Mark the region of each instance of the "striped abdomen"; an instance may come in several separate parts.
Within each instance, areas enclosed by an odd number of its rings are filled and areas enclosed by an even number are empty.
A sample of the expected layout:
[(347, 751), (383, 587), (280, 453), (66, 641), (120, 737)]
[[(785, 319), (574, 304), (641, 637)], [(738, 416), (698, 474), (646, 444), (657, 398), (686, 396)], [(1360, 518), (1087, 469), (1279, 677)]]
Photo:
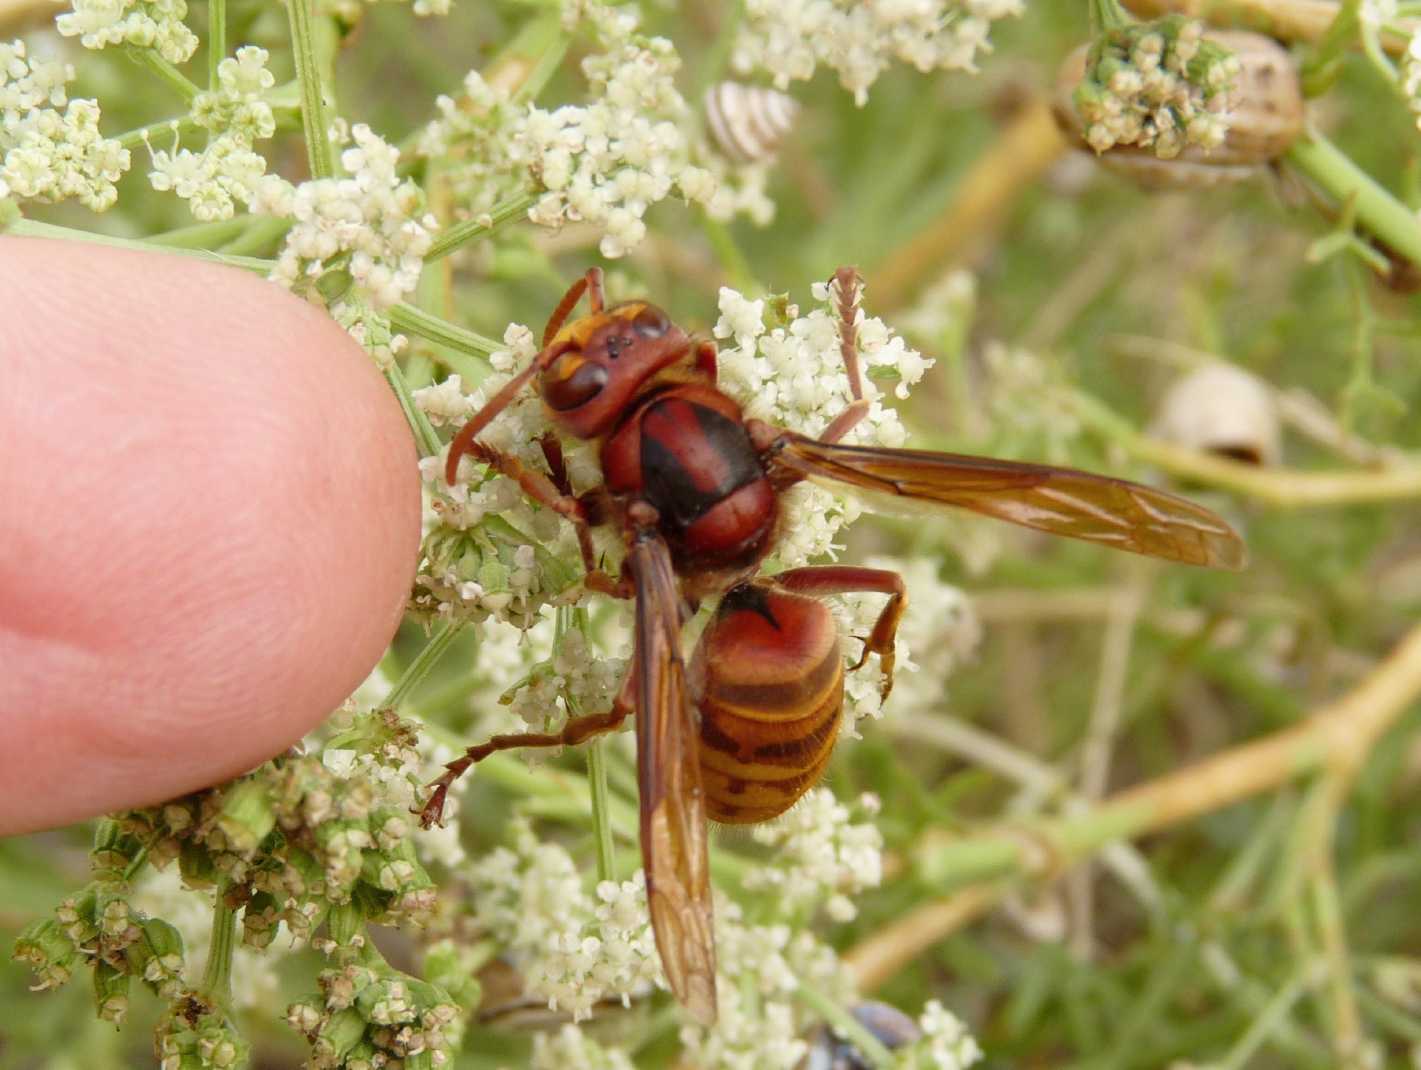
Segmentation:
[(783, 591), (764, 581), (740, 585), (726, 594), (697, 646), (694, 669), (700, 692), (699, 756), (708, 817), (719, 822), (741, 824), (763, 821), (782, 813), (821, 778), (834, 746), (843, 698), (843, 667), (837, 627), (827, 607), (816, 599)]

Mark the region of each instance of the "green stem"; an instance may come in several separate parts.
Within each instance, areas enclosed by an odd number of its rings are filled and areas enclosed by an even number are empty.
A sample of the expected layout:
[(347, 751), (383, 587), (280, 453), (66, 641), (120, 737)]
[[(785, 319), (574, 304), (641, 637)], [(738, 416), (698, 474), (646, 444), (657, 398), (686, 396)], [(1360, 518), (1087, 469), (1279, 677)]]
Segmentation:
[(192, 133), (200, 128), (190, 115), (152, 123), (128, 131), (115, 138), (123, 147), (132, 150), (146, 144), (151, 140), (165, 134), (178, 138)]
[(1235, 1045), (1217, 1065), (1220, 1070), (1242, 1070), (1265, 1041), (1286, 1022), (1294, 1005), (1310, 986), (1312, 968), (1305, 968), (1294, 976), (1270, 1001)]
[(220, 249), (223, 254), (241, 255), (267, 250), (287, 234), (294, 224), (291, 219), (258, 216), (249, 221), (249, 226)]
[(416, 440), (416, 444), (422, 456), (428, 457), (437, 455), (443, 447), (438, 436), (423, 410), (415, 403), (402, 371), (397, 362), (392, 361), (385, 372), (386, 379), (395, 393)]
[(459, 352), (478, 358), (484, 364), (486, 375), (488, 357), (494, 352), (505, 347), (499, 342), (457, 325), (408, 303), (399, 303), (389, 310), (391, 326), (404, 333), (411, 334)]
[(148, 236), (145, 241), (171, 248), (207, 249), (227, 244), (246, 230), (254, 221), (253, 216), (241, 215), (233, 218), (193, 224)]
[(1134, 24), (1137, 20), (1125, 10), (1119, 0), (1088, 0), (1091, 29), (1093, 34), (1097, 35)]
[(1410, 464), (1375, 470), (1307, 471), (1260, 467), (1188, 449), (1140, 433), (1129, 422), (1095, 398), (1077, 391), (1066, 396), (1068, 406), (1085, 427), (1119, 445), (1125, 452), (1172, 475), (1231, 491), (1273, 508), (1300, 508), (1415, 499), (1421, 496), (1421, 466)]
[(384, 704), (391, 709), (398, 710), (433, 667), (447, 651), (457, 637), (463, 626), (463, 622), (445, 622), (437, 627), (429, 641), (407, 667), (399, 680), (386, 697)]
[(222, 879), (217, 886), (210, 942), (202, 983), (203, 991), (223, 1007), (230, 1006), (232, 996), (231, 981), (233, 952), (235, 948), (236, 918), (237, 911), (227, 903), (228, 880)]
[(1287, 160), (1340, 204), (1352, 201), (1358, 222), (1370, 233), (1381, 240), (1394, 252), (1421, 267), (1421, 221), (1394, 196), (1354, 163), (1347, 155), (1316, 131), (1309, 131), (1308, 135), (1297, 140), (1286, 154)]
[(843, 1007), (812, 986), (800, 982), (795, 993), (801, 1002), (818, 1014), (833, 1031), (851, 1043), (868, 1061), (877, 1070), (892, 1070), (897, 1064), (892, 1052)]
[[(585, 827), (591, 808), (590, 786), (584, 777), (559, 769), (544, 767), (535, 771), (523, 761), (509, 754), (494, 754), (480, 762), (477, 767), (480, 776), (514, 794), (542, 804), (530, 808), (544, 815), (574, 822)], [(610, 796), (608, 811), (613, 832), (627, 843), (637, 843), (638, 815), (636, 806)]]
[(731, 285), (746, 294), (762, 293), (764, 289), (757, 280), (748, 260), (740, 249), (727, 225), (701, 211), (700, 216), (701, 226)]
[(560, 15), (533, 24), (526, 32), (526, 40), (521, 32), (511, 47), (516, 48), (522, 40), (530, 51), (536, 50), (537, 57), (530, 71), (511, 97), (513, 104), (524, 105), (535, 100), (560, 67), (571, 43), (570, 37), (563, 29)]
[(311, 174), (315, 179), (332, 178), (335, 173), (335, 157), (329, 135), (330, 121), (314, 36), (312, 6), (312, 0), (287, 0), (295, 67), (301, 88), (303, 128)]
[(131, 881), (136, 875), (146, 862), (149, 854), (149, 848), (146, 844), (137, 851), (124, 872), (124, 881)]
[(605, 740), (596, 739), (588, 742), (585, 747), (587, 756), (588, 774), (591, 791), (591, 805), (599, 882), (615, 879), (615, 852), (610, 813), (610, 798), (607, 779), (606, 756), (604, 750)]
[(743, 19), (744, 9), (743, 0), (731, 0), (720, 5), (720, 22), (714, 39), (705, 53), (697, 75), (695, 100), (699, 100), (709, 87), (723, 78)]
[(4, 233), (19, 236), (88, 242), (94, 244), (146, 252), (155, 252), (190, 257), (265, 274), (273, 268), (274, 261), (240, 256), (231, 256), (206, 250), (164, 246), (145, 240), (120, 238), (21, 218), (3, 228)]
[(129, 54), (140, 63), (147, 67), (187, 102), (191, 102), (202, 90), (192, 82), (175, 66), (151, 48), (136, 48), (129, 48)]
[(210, 90), (216, 91), (220, 84), (218, 67), (226, 55), (227, 41), (227, 7), (226, 0), (209, 0), (208, 53), (208, 85)]
[(426, 264), (435, 261), (447, 255), (468, 242), (495, 234), (509, 223), (525, 218), (528, 211), (538, 200), (538, 193), (530, 191), (518, 195), (493, 207), (489, 212), (453, 225), (435, 239), (425, 257)]

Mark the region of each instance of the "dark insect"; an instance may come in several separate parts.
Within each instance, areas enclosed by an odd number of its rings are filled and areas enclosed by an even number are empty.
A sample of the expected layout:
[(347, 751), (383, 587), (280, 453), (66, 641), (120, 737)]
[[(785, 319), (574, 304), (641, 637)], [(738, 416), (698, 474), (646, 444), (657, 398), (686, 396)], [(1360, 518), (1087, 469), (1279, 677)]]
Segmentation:
[[(448, 764), (421, 814), (426, 825), (439, 821), (448, 785), (479, 759), (508, 747), (572, 745), (617, 727), (636, 710), (642, 851), (652, 925), (671, 990), (699, 1021), (710, 1023), (716, 1015), (715, 964), (705, 819), (734, 823), (758, 822), (784, 812), (821, 777), (837, 734), (844, 674), (837, 630), (821, 595), (870, 591), (890, 595), (854, 668), (878, 654), (885, 698), (892, 684), (894, 637), (908, 598), (900, 575), (883, 570), (837, 566), (799, 568), (768, 577), (756, 571), (776, 541), (779, 494), (806, 477), (973, 511), (1032, 528), (1188, 564), (1236, 569), (1245, 563), (1245, 546), (1227, 524), (1206, 508), (1142, 485), (1067, 469), (951, 454), (846, 445), (841, 440), (866, 415), (854, 324), (859, 283), (854, 268), (835, 273), (843, 360), (854, 399), (816, 439), (743, 417), (740, 403), (718, 389), (716, 345), (694, 340), (653, 305), (635, 301), (604, 308), (600, 270), (592, 269), (567, 292), (546, 327), (542, 351), (465, 425), (450, 446), (446, 474), (451, 484), (466, 453), (519, 484), (527, 494), (576, 524), (589, 589), (635, 600), (635, 659), (610, 710), (572, 719), (557, 733), (497, 736)], [(478, 441), (476, 436), (534, 379), (553, 421), (569, 435), (599, 442), (603, 484), (579, 496), (572, 492), (556, 436), (543, 438), (547, 475)], [(597, 567), (589, 528), (615, 524), (627, 546), (621, 575), (615, 579)], [(690, 607), (716, 594), (722, 598), (688, 665), (682, 658), (680, 630)], [(584, 293), (590, 314), (567, 321)]]
[[(881, 1002), (869, 1001), (852, 1008), (852, 1014), (859, 1024), (891, 1051), (915, 1043), (923, 1034), (914, 1020), (893, 1006)], [(810, 1038), (810, 1050), (800, 1064), (799, 1070), (871, 1070), (872, 1065), (857, 1048), (826, 1026), (820, 1026)]]

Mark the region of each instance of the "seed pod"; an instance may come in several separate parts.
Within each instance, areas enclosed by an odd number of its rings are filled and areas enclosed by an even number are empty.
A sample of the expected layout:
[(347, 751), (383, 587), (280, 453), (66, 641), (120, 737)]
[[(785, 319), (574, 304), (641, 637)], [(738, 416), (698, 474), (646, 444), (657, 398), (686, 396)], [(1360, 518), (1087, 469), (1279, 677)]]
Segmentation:
[(799, 111), (799, 105), (792, 97), (770, 88), (751, 86), (732, 81), (724, 81), (708, 87), (704, 99), (706, 124), (718, 148), (731, 160), (741, 163), (759, 162), (771, 158), (793, 126)]
[[(1249, 31), (1207, 31), (1205, 38), (1231, 50), (1239, 61), (1240, 69), (1230, 100), (1228, 127), (1223, 143), (1212, 150), (1190, 144), (1172, 159), (1159, 159), (1149, 150), (1118, 145), (1099, 155), (1100, 162), (1111, 170), (1127, 176), (1146, 188), (1203, 188), (1243, 180), (1283, 154), (1304, 130), (1304, 104), (1298, 71), (1286, 49), (1272, 38)], [(1085, 125), (1072, 97), (1085, 74), (1089, 46), (1082, 46), (1067, 57), (1060, 70), (1052, 108), (1059, 127), (1073, 144), (1086, 148)]]
[(1278, 412), (1272, 393), (1258, 378), (1232, 365), (1216, 363), (1203, 366), (1178, 379), (1165, 394), (1152, 430), (1156, 437), (1185, 446), (1257, 465), (1276, 464), (1280, 454), (1280, 433)]

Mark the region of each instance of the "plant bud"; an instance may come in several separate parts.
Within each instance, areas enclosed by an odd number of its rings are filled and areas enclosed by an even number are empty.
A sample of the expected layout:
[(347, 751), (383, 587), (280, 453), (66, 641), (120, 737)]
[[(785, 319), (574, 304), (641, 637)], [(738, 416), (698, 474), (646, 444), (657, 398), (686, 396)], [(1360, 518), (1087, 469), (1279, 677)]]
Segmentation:
[(29, 967), (36, 977), (35, 989), (56, 988), (68, 982), (79, 959), (78, 949), (57, 920), (45, 919), (28, 925), (20, 934), (14, 945), (13, 958)]
[(131, 980), (130, 974), (103, 961), (95, 961), (93, 977), (96, 1012), (100, 1019), (121, 1025), (128, 1011), (128, 991)]
[(275, 826), (276, 821), (269, 788), (265, 782), (250, 779), (237, 782), (224, 798), (216, 824), (225, 837), (227, 849), (243, 856), (250, 856)]
[[(1100, 150), (1099, 161), (1111, 170), (1129, 177), (1145, 188), (1204, 188), (1246, 179), (1285, 153), (1303, 131), (1305, 114), (1299, 73), (1288, 51), (1272, 38), (1246, 31), (1211, 30), (1204, 34), (1204, 41), (1231, 51), (1238, 65), (1226, 112), (1200, 111), (1190, 118), (1195, 140), (1178, 145), (1178, 154), (1163, 160), (1150, 148), (1110, 142), (1093, 133), (1096, 127), (1108, 128), (1119, 121), (1110, 116), (1109, 88), (1085, 79), (1091, 48), (1085, 45), (1073, 52), (1060, 67), (1053, 109), (1058, 125), (1073, 144)], [(1223, 66), (1207, 66), (1198, 54), (1184, 68), (1189, 77), (1216, 83)]]
[(181, 935), (173, 925), (159, 918), (147, 918), (141, 924), (143, 937), (128, 949), (129, 960), (135, 973), (160, 997), (174, 999), (183, 987), (184, 947)]

